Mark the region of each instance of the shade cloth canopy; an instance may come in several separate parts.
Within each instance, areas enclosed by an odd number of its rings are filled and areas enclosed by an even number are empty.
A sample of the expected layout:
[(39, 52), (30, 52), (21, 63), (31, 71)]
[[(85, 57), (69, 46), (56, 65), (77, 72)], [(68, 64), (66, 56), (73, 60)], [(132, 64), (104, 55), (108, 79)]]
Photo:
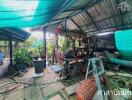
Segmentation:
[(0, 0), (0, 27), (29, 27), (42, 25), (46, 23), (54, 17), (58, 12), (66, 7), (70, 4), (70, 0)]

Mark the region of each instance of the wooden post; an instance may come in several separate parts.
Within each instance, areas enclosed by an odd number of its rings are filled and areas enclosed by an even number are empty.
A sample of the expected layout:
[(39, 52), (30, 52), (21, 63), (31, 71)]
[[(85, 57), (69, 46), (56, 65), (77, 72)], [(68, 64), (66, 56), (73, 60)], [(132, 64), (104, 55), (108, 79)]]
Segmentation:
[(74, 51), (75, 49), (75, 38), (72, 38), (72, 47)]
[[(13, 63), (12, 60), (12, 51), (13, 47), (12, 44), (12, 37), (9, 37), (9, 44), (10, 56), (10, 65), (11, 67)], [(10, 68), (9, 67), (9, 69), (10, 69)]]
[(82, 42), (81, 38), (81, 34), (79, 37), (79, 48), (81, 46), (81, 42)]
[(9, 40), (10, 53), (10, 65), (12, 65), (12, 39)]
[(55, 34), (56, 42), (56, 47), (58, 51), (58, 39), (59, 41), (58, 33)]
[(68, 39), (69, 41), (68, 36), (67, 25), (67, 21), (65, 21), (65, 25), (66, 35), (66, 44), (67, 50), (69, 48)]
[(44, 68), (46, 68), (46, 27), (44, 27), (43, 34), (43, 50), (44, 62)]

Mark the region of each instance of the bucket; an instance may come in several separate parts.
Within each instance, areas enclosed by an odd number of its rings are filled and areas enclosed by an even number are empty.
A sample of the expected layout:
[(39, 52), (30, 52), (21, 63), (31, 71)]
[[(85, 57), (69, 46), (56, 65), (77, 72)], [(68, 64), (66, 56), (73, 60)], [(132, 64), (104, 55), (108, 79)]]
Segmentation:
[(35, 60), (34, 62), (35, 72), (36, 74), (43, 73), (44, 67), (44, 61), (46, 60)]

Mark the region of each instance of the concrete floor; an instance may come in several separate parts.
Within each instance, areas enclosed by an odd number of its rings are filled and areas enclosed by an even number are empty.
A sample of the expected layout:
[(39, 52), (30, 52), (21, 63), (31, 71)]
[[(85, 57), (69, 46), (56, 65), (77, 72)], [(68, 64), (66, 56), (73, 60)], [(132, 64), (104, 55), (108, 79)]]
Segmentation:
[[(28, 72), (25, 73), (23, 77), (14, 77), (15, 80), (19, 82), (18, 84), (14, 83), (15, 82), (11, 79), (7, 78), (0, 78), (0, 100), (77, 100), (76, 94), (73, 95), (69, 97), (66, 92), (65, 89), (66, 88), (62, 82), (61, 83), (59, 75), (55, 74), (51, 69), (51, 67), (46, 67), (48, 68), (44, 69), (44, 76), (42, 77), (36, 78), (32, 78), (32, 77), (35, 72), (34, 73), (34, 68), (29, 68)], [(7, 93), (2, 94), (2, 92), (7, 91), (13, 88), (16, 87), (15, 89)], [(94, 100), (99, 100), (99, 96), (96, 94), (93, 99)], [(111, 100), (120, 100), (118, 96)], [(3, 88), (5, 83), (7, 87), (2, 89), (2, 86)], [(105, 100), (109, 100), (107, 98), (107, 96)], [(6, 84), (11, 83), (8, 85)]]
[[(34, 73), (34, 68), (29, 68), (29, 71), (26, 73), (25, 73), (23, 77), (14, 77), (14, 79), (20, 82), (15, 89), (15, 90), (12, 91), (7, 93), (1, 94), (1, 92), (5, 91), (5, 90), (7, 91), (13, 88), (16, 84), (15, 83), (9, 84), (11, 85), (3, 89), (0, 89), (0, 96), (0, 100), (53, 100), (53, 97), (54, 98), (58, 98), (59, 99), (54, 99), (54, 100), (65, 100), (69, 100), (69, 99), (65, 93), (62, 91), (66, 88), (65, 87), (59, 80), (60, 80), (59, 76), (54, 73), (50, 68), (51, 67), (47, 67), (44, 71), (44, 76), (39, 78), (32, 78), (32, 76)], [(0, 87), (7, 83), (11, 82), (15, 82), (14, 81), (8, 78), (1, 78), (0, 81)], [(32, 85), (20, 83), (23, 82), (32, 84), (36, 84), (37, 85)]]
[(5, 58), (3, 64), (4, 65), (0, 65), (0, 77), (8, 70), (9, 60), (9, 58)]
[[(58, 80), (60, 80), (59, 76), (54, 73), (50, 68), (51, 67), (47, 67), (44, 71), (45, 75), (43, 77), (37, 78), (32, 78), (32, 76), (34, 73), (34, 68), (30, 68), (28, 72), (23, 75), (25, 76), (21, 77), (14, 77), (14, 79), (20, 82), (30, 83), (32, 84), (36, 84), (36, 86), (34, 85), (22, 84), (20, 83), (16, 89), (10, 92), (2, 94), (0, 94), (0, 100), (77, 100), (76, 94), (69, 96), (67, 94), (65, 90), (66, 87)], [(0, 81), (0, 88), (3, 84), (8, 83), (15, 82), (11, 79), (7, 78), (1, 78)], [(6, 90), (12, 89), (15, 84), (15, 83), (11, 85), (6, 88)], [(94, 100), (98, 100), (98, 96), (96, 95), (95, 94)], [(0, 89), (0, 93), (4, 91)], [(42, 85), (37, 85), (39, 84), (44, 84)], [(50, 85), (44, 85), (47, 84), (48, 84)], [(48, 83), (53, 83), (51, 84)]]

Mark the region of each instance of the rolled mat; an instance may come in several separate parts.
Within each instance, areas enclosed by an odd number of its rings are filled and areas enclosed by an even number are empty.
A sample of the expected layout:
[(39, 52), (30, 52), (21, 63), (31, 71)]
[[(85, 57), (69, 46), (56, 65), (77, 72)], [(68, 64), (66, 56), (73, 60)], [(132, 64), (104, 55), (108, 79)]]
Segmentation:
[(77, 96), (77, 100), (92, 100), (92, 99), (95, 94), (97, 90), (96, 84), (94, 76), (92, 76), (90, 77), (80, 85), (76, 92)]

